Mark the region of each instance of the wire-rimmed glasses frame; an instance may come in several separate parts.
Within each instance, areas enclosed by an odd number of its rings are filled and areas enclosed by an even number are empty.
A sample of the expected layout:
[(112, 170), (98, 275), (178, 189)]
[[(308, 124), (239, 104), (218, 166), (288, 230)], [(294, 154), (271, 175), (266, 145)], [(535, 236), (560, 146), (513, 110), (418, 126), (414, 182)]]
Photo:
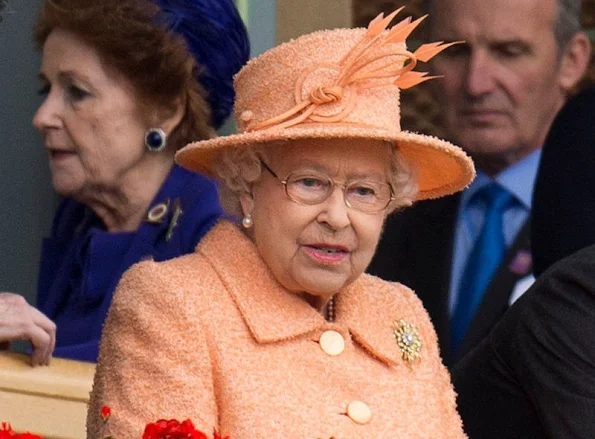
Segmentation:
[[(395, 198), (394, 191), (391, 184), (385, 183), (373, 183), (376, 190), (373, 196), (365, 195), (370, 199), (365, 203), (363, 194), (359, 199), (353, 197), (350, 189), (363, 188), (357, 185), (364, 184), (368, 184), (364, 181), (353, 181), (346, 185), (337, 183), (331, 178), (319, 173), (291, 173), (284, 179), (280, 178), (266, 163), (264, 160), (260, 159), (261, 165), (274, 177), (279, 180), (283, 187), (288, 198), (297, 203), (303, 205), (314, 205), (322, 203), (328, 199), (333, 192), (335, 187), (339, 187), (342, 189), (344, 202), (350, 208), (367, 213), (379, 213), (386, 209)], [(313, 195), (310, 197), (306, 197), (299, 194), (294, 190), (294, 183), (301, 179), (319, 179), (324, 180), (327, 184), (327, 189), (320, 195)], [(370, 186), (363, 186), (364, 189), (370, 189)]]

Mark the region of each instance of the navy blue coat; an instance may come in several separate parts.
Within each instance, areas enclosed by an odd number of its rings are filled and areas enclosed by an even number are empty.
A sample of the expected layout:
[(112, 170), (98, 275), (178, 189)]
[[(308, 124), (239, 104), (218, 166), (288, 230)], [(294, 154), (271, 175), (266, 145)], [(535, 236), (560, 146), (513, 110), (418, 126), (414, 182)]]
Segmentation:
[(164, 202), (167, 208), (163, 217), (153, 222), (148, 221), (148, 215), (136, 232), (112, 233), (105, 231), (101, 222), (86, 206), (71, 199), (64, 200), (59, 207), (54, 219), (51, 236), (44, 240), (41, 256), (37, 303), (38, 308), (57, 324), (57, 343), (54, 356), (93, 362), (97, 361), (99, 342), (102, 328), (115, 288), (124, 271), (137, 262), (146, 259), (162, 261), (193, 252), (197, 243), (217, 221), (221, 214), (216, 187), (213, 182), (205, 177), (174, 166), (147, 212)]

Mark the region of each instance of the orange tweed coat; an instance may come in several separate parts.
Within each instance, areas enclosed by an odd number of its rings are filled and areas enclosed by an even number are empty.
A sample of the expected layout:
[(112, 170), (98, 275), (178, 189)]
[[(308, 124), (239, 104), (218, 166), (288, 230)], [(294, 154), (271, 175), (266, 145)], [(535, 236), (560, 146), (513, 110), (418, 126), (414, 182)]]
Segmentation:
[[(195, 253), (162, 263), (144, 262), (136, 265), (125, 274), (117, 290), (106, 322), (88, 415), (88, 438), (100, 439), (109, 433), (116, 439), (139, 439), (146, 423), (162, 418), (191, 419), (197, 427), (209, 435), (215, 428), (232, 439), (289, 438), (293, 439), (418, 438), (465, 438), (450, 379), (439, 357), (435, 332), (423, 307), (412, 291), (399, 284), (385, 282), (369, 275), (363, 275), (336, 296), (336, 323), (330, 323), (300, 297), (285, 290), (273, 278), (251, 241), (231, 223), (220, 222), (203, 238)], [(405, 362), (393, 334), (393, 322), (400, 319), (416, 326), (423, 344), (421, 361), (410, 364)], [(319, 342), (322, 333), (331, 329), (341, 334), (346, 346), (338, 356), (327, 355)], [(372, 415), (367, 423), (361, 424), (361, 411), (348, 412), (352, 401), (359, 401)], [(98, 413), (103, 404), (111, 406), (112, 414), (106, 431)]]

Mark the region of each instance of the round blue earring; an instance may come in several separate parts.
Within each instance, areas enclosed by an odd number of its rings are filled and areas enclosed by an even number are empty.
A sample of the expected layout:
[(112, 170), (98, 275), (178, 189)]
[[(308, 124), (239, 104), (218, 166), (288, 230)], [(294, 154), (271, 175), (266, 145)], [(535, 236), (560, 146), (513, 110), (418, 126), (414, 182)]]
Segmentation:
[(151, 152), (160, 152), (166, 147), (167, 143), (167, 136), (165, 132), (160, 128), (151, 128), (146, 131), (144, 140), (146, 148)]

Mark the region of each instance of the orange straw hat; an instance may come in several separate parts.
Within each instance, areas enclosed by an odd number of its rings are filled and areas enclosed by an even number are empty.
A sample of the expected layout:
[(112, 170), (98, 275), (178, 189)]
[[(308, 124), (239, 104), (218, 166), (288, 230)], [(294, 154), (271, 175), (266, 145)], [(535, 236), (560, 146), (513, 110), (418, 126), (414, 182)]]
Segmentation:
[(414, 53), (407, 51), (405, 39), (425, 17), (412, 21), (410, 17), (387, 30), (388, 25), (402, 7), (385, 18), (382, 13), (370, 23), (368, 28), (325, 30), (303, 36), (272, 49), (249, 62), (235, 77), (236, 100), (234, 110), (239, 134), (191, 143), (177, 153), (176, 160), (181, 166), (214, 177), (213, 159), (222, 148), (249, 146), (277, 141), (322, 138), (326, 139), (347, 138), (384, 140), (393, 144), (403, 156), (417, 167), (419, 190), (417, 200), (441, 197), (462, 189), (471, 182), (475, 174), (473, 162), (459, 147), (440, 139), (401, 130), (399, 91), (433, 78), (426, 73), (413, 71), (418, 61), (425, 62), (452, 44), (433, 43), (421, 45)]

